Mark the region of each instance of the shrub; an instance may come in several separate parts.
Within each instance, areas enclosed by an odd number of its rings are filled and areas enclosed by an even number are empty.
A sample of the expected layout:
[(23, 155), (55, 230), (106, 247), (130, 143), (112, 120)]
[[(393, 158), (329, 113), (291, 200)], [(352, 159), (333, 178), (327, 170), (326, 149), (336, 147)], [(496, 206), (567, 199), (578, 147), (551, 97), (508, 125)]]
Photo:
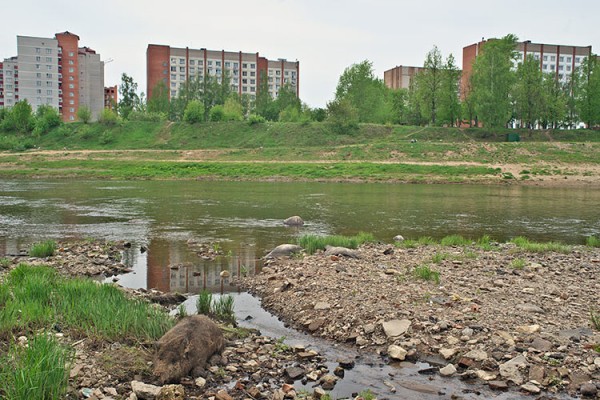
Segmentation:
[(594, 236), (591, 236), (586, 239), (586, 245), (590, 247), (600, 247), (600, 239)]
[(106, 125), (115, 125), (118, 121), (118, 116), (113, 110), (104, 108), (102, 112), (99, 119), (99, 122)]
[(217, 122), (224, 121), (225, 119), (225, 114), (224, 107), (221, 105), (215, 105), (210, 109), (209, 116), (209, 120), (213, 122)]
[(200, 102), (196, 100), (192, 100), (186, 105), (184, 112), (183, 120), (188, 123), (192, 124), (204, 121), (204, 116), (205, 112), (204, 105)]
[(259, 124), (267, 122), (265, 121), (267, 120), (263, 117), (259, 115), (255, 114), (250, 114), (250, 115), (248, 118), (248, 124), (251, 125)]
[(52, 241), (53, 240), (49, 240), (44, 242), (33, 244), (28, 254), (32, 257), (36, 257), (41, 258), (48, 257), (54, 255), (57, 246), (56, 242)]
[(90, 108), (84, 105), (85, 106), (80, 106), (77, 111), (77, 116), (78, 120), (86, 124), (91, 120), (92, 114)]

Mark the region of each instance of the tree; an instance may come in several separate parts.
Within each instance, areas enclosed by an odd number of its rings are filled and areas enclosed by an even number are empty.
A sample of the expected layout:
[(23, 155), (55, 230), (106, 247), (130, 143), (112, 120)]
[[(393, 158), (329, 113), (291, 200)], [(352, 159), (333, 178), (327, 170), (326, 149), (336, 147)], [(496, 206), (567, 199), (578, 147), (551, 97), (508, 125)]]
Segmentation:
[(521, 63), (517, 66), (516, 77), (516, 81), (513, 91), (513, 97), (515, 104), (517, 118), (521, 121), (521, 126), (530, 129), (534, 129), (541, 118), (542, 112), (545, 107), (545, 98), (543, 91), (543, 74), (540, 68), (540, 62), (530, 55)]
[(16, 102), (11, 111), (10, 115), (12, 122), (13, 129), (21, 133), (30, 133), (34, 125), (34, 122), (32, 114), (32, 108), (26, 99)]
[(345, 69), (339, 79), (335, 94), (335, 100), (331, 104), (335, 107), (346, 107), (346, 102), (354, 109), (358, 115), (359, 122), (384, 123), (391, 120), (391, 109), (389, 101), (389, 90), (381, 79), (376, 78), (373, 71), (372, 63), (368, 59), (358, 64), (355, 64)]
[(407, 122), (407, 110), (408, 90), (403, 88), (398, 88), (400, 89), (391, 90), (389, 95), (390, 101), (391, 118), (391, 122), (398, 124), (402, 124)]
[(485, 125), (493, 128), (506, 126), (512, 114), (510, 93), (515, 80), (515, 75), (512, 69), (516, 53), (515, 49), (517, 40), (516, 36), (510, 34), (502, 38), (491, 40), (485, 43), (480, 54), (475, 60), (473, 66), (472, 81), (473, 89), (472, 93), (477, 116)]
[(148, 99), (147, 106), (148, 112), (153, 113), (161, 113), (168, 114), (170, 109), (169, 90), (165, 82), (161, 80), (156, 84), (152, 90), (152, 97)]
[(44, 134), (48, 132), (53, 128), (59, 126), (62, 122), (60, 115), (57, 109), (49, 105), (40, 105), (37, 109), (35, 114), (33, 134), (39, 135)]
[(359, 113), (356, 107), (352, 104), (350, 100), (342, 98), (343, 99), (331, 101), (327, 104), (328, 116), (327, 120), (336, 132), (342, 134), (347, 134), (351, 133), (358, 128), (359, 118)]
[(575, 106), (580, 120), (586, 123), (588, 128), (595, 126), (600, 123), (600, 63), (595, 55), (589, 55), (576, 70), (573, 75), (573, 95), (575, 102)]
[(225, 120), (230, 121), (239, 121), (243, 120), (244, 115), (244, 111), (243, 106), (241, 103), (240, 98), (237, 94), (231, 94), (225, 101), (223, 106), (224, 116)]
[(416, 75), (417, 92), (421, 102), (421, 110), (424, 119), (428, 120), (432, 125), (436, 124), (442, 85), (442, 76), (443, 72), (442, 57), (438, 48), (435, 45), (432, 50), (427, 53), (424, 65), (423, 70)]
[(85, 106), (80, 106), (78, 110), (77, 111), (77, 116), (78, 120), (86, 124), (91, 120), (91, 111), (89, 107)]
[(121, 84), (119, 87), (119, 91), (120, 97), (118, 105), (118, 111), (122, 118), (127, 119), (130, 113), (133, 111), (136, 104), (139, 104), (139, 97), (137, 94), (137, 83), (134, 82), (133, 78), (124, 73), (123, 72), (121, 79)]
[(268, 120), (276, 120), (279, 114), (276, 106), (274, 100), (269, 92), (269, 88), (268, 79), (264, 70), (260, 72), (259, 82), (257, 90), (256, 99), (254, 103), (254, 112), (259, 115)]
[(542, 89), (544, 100), (543, 108), (540, 116), (542, 124), (546, 129), (549, 128), (555, 129), (567, 120), (567, 106), (568, 92), (565, 87), (570, 88), (570, 84), (563, 85), (556, 79), (554, 74), (549, 73), (543, 74)]
[(460, 118), (461, 110), (461, 106), (458, 98), (461, 72), (456, 65), (455, 60), (451, 53), (446, 59), (441, 75), (442, 81), (440, 87), (438, 121), (449, 125), (454, 126)]

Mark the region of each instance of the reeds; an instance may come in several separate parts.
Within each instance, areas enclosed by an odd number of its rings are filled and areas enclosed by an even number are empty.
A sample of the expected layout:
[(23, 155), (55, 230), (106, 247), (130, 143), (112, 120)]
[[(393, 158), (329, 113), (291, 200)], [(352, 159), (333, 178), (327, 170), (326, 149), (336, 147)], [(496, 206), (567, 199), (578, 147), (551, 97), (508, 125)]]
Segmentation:
[(234, 302), (233, 296), (229, 295), (222, 295), (216, 299), (214, 299), (212, 293), (206, 290), (202, 290), (199, 294), (197, 302), (197, 310), (198, 314), (202, 314), (214, 317), (215, 318), (224, 322), (235, 323)]

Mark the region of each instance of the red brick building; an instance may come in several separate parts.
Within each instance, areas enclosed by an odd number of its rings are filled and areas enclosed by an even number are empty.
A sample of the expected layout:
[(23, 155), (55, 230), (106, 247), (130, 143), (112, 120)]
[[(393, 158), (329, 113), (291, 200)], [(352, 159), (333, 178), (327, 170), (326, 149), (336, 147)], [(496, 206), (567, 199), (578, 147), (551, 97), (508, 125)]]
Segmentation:
[(119, 86), (115, 85), (113, 86), (104, 88), (104, 108), (110, 109), (116, 111), (116, 107), (118, 103), (118, 87)]
[(397, 66), (389, 70), (384, 71), (384, 81), (387, 87), (391, 89), (401, 89), (399, 88), (409, 89), (412, 78), (425, 68), (420, 67), (402, 66)]
[(262, 75), (268, 80), (268, 91), (275, 98), (283, 85), (290, 85), (299, 96), (299, 61), (290, 62), (284, 59), (270, 60), (260, 56), (259, 53), (250, 53), (210, 50), (204, 49), (176, 48), (164, 45), (149, 44), (147, 50), (147, 88), (148, 98), (152, 97), (153, 90), (161, 81), (167, 86), (170, 99), (176, 97), (181, 86), (188, 79), (203, 79), (206, 75), (214, 76), (220, 81), (226, 73), (229, 78), (232, 91), (242, 95), (256, 96)]

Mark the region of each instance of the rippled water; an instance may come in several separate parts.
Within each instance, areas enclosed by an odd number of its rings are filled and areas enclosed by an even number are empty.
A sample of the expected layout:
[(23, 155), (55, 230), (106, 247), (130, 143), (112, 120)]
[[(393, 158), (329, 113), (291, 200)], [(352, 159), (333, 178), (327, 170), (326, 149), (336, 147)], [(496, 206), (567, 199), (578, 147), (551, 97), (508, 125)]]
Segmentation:
[[(390, 242), (397, 233), (412, 239), (426, 234), (437, 239), (452, 233), (474, 238), (486, 234), (497, 240), (523, 235), (535, 240), (556, 240), (569, 243), (583, 243), (587, 236), (600, 234), (600, 214), (596, 211), (600, 200), (600, 191), (586, 188), (546, 188), (511, 186), (317, 183), (198, 182), (192, 181), (89, 181), (67, 180), (56, 181), (0, 180), (0, 254), (13, 254), (42, 239), (93, 238), (130, 241), (136, 245), (125, 255), (127, 262), (136, 272), (122, 278), (124, 284), (142, 287), (155, 287), (165, 290), (194, 291), (201, 285), (217, 290), (221, 281), (214, 277), (224, 268), (233, 273), (250, 273), (260, 266), (260, 258), (270, 249), (280, 244), (293, 241), (302, 234), (355, 234), (361, 231), (371, 232), (380, 240)], [(217, 242), (225, 255), (212, 262), (201, 259), (186, 243), (190, 239), (203, 242)], [(282, 219), (299, 214), (307, 223), (301, 228), (284, 227)], [(137, 250), (143, 245), (149, 249), (147, 254)], [(170, 268), (185, 263), (186, 268)]]

